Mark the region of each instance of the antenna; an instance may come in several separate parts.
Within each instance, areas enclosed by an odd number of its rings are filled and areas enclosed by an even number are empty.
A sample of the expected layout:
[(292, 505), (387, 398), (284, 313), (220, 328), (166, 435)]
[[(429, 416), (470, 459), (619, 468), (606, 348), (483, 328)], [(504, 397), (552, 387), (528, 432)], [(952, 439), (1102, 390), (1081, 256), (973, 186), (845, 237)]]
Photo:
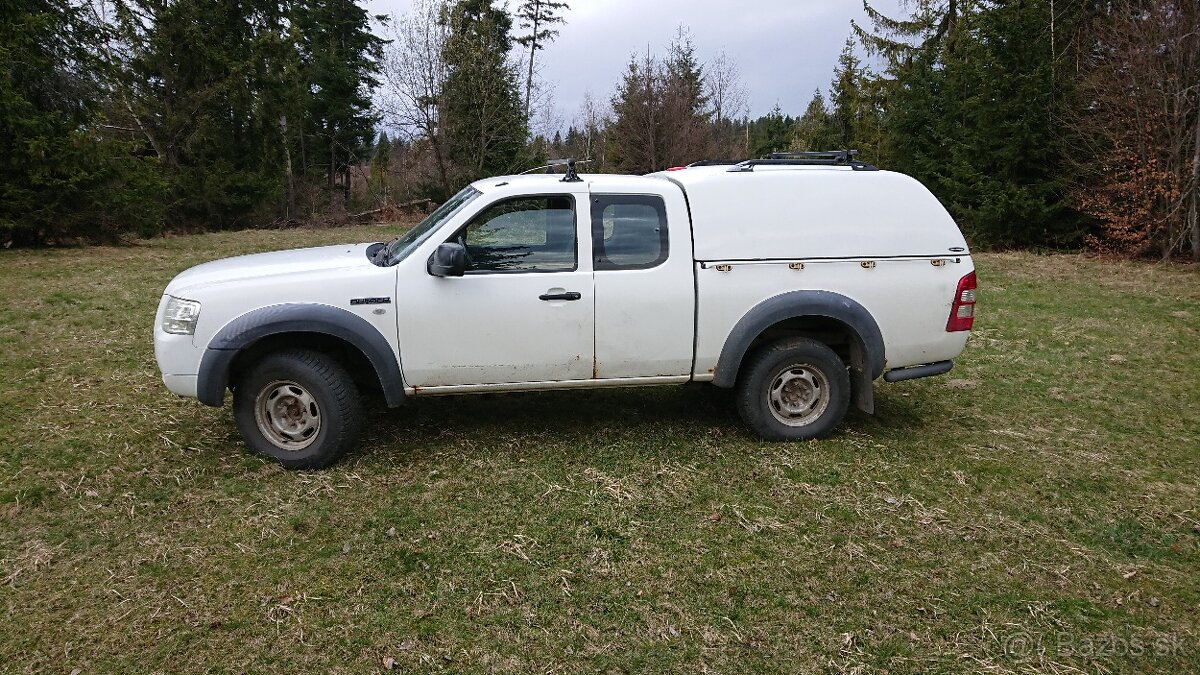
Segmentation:
[(582, 182), (582, 179), (577, 175), (576, 166), (577, 162), (574, 158), (566, 159), (567, 170), (561, 182)]
[(555, 173), (554, 168), (560, 166), (567, 166), (566, 173), (561, 182), (583, 182), (576, 170), (576, 165), (589, 163), (593, 160), (588, 159), (582, 160), (577, 160), (572, 158), (550, 160), (547, 164), (537, 166), (522, 172), (517, 175), (524, 175), (544, 168), (546, 174), (551, 174)]

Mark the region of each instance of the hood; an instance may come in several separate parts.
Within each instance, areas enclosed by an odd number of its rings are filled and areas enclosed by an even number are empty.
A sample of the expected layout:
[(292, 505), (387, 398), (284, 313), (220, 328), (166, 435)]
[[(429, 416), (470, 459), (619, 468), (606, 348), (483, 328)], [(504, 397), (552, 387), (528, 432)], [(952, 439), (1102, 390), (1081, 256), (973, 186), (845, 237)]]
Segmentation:
[(365, 252), (372, 244), (362, 243), (289, 250), (233, 257), (205, 263), (182, 272), (173, 279), (164, 292), (171, 295), (182, 293), (182, 297), (186, 297), (186, 290), (221, 283), (318, 271), (368, 266), (372, 265)]

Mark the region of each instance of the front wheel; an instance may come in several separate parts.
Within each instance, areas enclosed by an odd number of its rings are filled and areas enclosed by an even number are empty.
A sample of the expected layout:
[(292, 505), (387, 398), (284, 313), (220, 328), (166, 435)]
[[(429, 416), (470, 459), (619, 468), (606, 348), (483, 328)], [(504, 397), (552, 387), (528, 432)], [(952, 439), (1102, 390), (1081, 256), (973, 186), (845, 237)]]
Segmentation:
[(307, 350), (289, 350), (267, 355), (248, 372), (235, 387), (233, 405), (235, 423), (248, 446), (256, 452), (271, 457), (288, 469), (315, 469), (329, 466), (354, 444), (360, 426), (361, 408), (358, 392), (351, 378), (341, 366), (319, 353)]
[(766, 440), (809, 440), (828, 436), (842, 420), (849, 406), (851, 385), (847, 368), (840, 358), (825, 344), (806, 338), (789, 338), (773, 343), (758, 350), (745, 361), (737, 386), (737, 403), (740, 416), (753, 431)]

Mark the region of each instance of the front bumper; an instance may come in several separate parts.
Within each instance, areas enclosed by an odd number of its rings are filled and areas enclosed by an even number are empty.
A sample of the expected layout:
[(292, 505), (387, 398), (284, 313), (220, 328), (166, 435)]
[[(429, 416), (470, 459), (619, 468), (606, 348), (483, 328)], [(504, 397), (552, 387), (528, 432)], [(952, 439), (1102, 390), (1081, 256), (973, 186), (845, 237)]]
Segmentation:
[(161, 329), (162, 317), (166, 301), (165, 295), (156, 314), (153, 333), (155, 357), (164, 383), (169, 391), (183, 397), (197, 397), (197, 376), (203, 351), (193, 344), (193, 336), (167, 333)]

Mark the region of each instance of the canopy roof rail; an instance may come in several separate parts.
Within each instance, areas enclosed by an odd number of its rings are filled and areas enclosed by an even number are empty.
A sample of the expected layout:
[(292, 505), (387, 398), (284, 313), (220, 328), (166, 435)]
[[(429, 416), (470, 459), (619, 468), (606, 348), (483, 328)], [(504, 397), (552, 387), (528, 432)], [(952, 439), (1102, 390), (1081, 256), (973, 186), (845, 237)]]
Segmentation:
[(746, 160), (736, 164), (729, 169), (730, 172), (744, 172), (753, 171), (754, 166), (767, 165), (847, 166), (856, 171), (878, 171), (877, 167), (854, 159), (859, 151), (854, 149), (828, 151), (772, 153), (766, 158)]

